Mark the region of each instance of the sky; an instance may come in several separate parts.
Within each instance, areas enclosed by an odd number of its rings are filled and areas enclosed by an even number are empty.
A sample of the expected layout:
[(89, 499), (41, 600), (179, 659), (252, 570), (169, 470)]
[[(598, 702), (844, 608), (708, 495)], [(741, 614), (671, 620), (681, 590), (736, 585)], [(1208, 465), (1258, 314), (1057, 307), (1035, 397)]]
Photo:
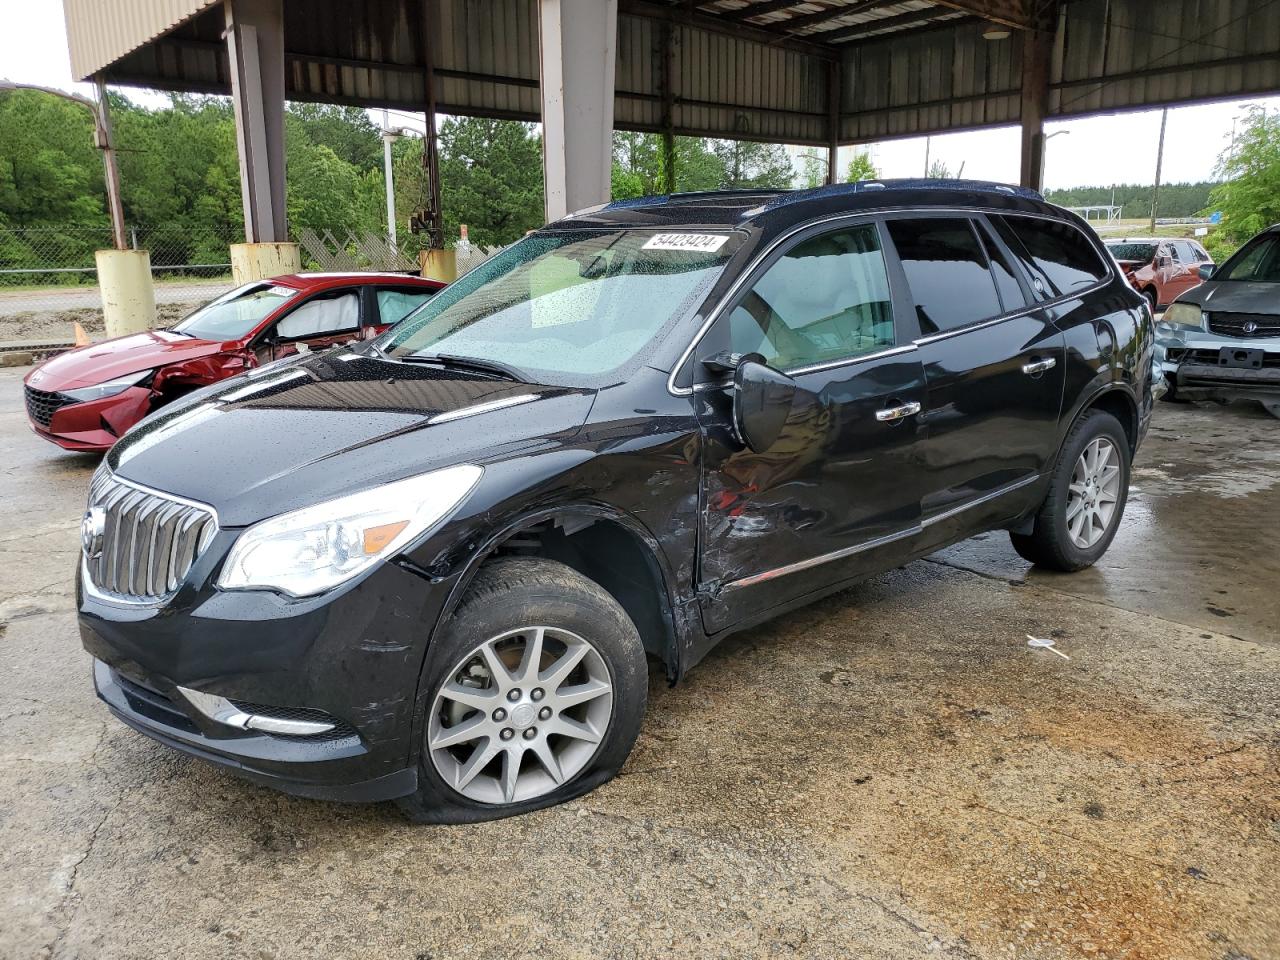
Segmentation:
[[(1048, 142), (1045, 172), (1045, 188), (1153, 182), (1160, 122), (1160, 110), (1047, 123), (1046, 134), (1061, 133)], [(90, 85), (72, 85), (61, 4), (52, 0), (0, 0), (0, 20), (10, 28), (0, 33), (0, 78), (92, 93)], [(1280, 110), (1280, 98), (1260, 98), (1170, 109), (1167, 126), (1162, 181), (1191, 182), (1213, 178), (1216, 161), (1230, 141), (1233, 119), (1246, 113), (1245, 103), (1257, 103), (1271, 110)], [(962, 166), (965, 177), (1017, 183), (1019, 172), (1019, 131), (1011, 127), (943, 135), (930, 138), (929, 157), (944, 161), (954, 176)], [(873, 144), (868, 148), (883, 177), (923, 176), (926, 147), (924, 137)], [(164, 98), (129, 88), (126, 95), (149, 106), (163, 105)], [(846, 166), (857, 148), (841, 148), (840, 164)], [(408, 115), (392, 114), (392, 125), (410, 125)]]

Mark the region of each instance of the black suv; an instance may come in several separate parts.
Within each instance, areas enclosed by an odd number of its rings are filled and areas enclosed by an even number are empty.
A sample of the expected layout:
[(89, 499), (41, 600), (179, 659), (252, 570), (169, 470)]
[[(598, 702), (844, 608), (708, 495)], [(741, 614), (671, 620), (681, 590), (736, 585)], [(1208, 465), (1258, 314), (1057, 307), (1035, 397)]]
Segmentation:
[(469, 273), (388, 334), (364, 344), (281, 361), (183, 398), (141, 423), (114, 447), (92, 482), (77, 597), (83, 641), (95, 659), (96, 689), (119, 719), (159, 741), (298, 795), (355, 800), (395, 798), (419, 820), (479, 821), (577, 797), (616, 774), (637, 739), (646, 703), (646, 654), (662, 662), (673, 683), (724, 636), (984, 530), (1008, 529), (1018, 552), (1040, 566), (1068, 572), (1093, 564), (1111, 543), (1125, 506), (1130, 462), (1151, 415), (1152, 317), (1082, 220), (1019, 188), (968, 182), (896, 181), (835, 186), (811, 191), (695, 194), (621, 202), (577, 214), (532, 234)]

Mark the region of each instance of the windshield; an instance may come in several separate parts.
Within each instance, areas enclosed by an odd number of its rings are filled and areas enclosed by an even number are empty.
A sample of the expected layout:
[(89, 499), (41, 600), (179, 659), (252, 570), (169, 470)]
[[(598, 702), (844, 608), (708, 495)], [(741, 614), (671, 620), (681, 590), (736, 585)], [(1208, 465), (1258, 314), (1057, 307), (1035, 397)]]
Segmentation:
[(247, 335), (270, 314), (298, 292), (292, 288), (256, 282), (242, 286), (212, 301), (189, 315), (172, 328), (176, 332), (203, 339), (221, 341), (241, 339)]
[(376, 344), (391, 358), (461, 357), (501, 364), (528, 378), (573, 385), (600, 379), (650, 351), (666, 328), (708, 290), (740, 240), (727, 234), (662, 233), (630, 230), (580, 230), (530, 235), (449, 286)]
[(1213, 280), (1245, 281), (1275, 283), (1280, 283), (1280, 235), (1273, 233), (1257, 238), (1244, 247), (1211, 276)]
[(1133, 242), (1125, 242), (1123, 243), (1108, 243), (1107, 248), (1114, 258), (1120, 261), (1134, 261), (1146, 263), (1155, 259), (1156, 245), (1151, 243)]

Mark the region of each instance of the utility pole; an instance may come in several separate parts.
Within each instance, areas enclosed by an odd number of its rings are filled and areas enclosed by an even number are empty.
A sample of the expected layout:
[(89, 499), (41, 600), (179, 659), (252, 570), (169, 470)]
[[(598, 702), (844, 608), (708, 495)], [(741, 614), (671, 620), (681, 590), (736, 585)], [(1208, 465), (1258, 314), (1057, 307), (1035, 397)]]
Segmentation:
[(393, 251), (397, 249), (397, 239), (393, 169), (392, 146), (398, 135), (390, 129), (388, 111), (383, 109), (382, 139), (384, 146), (384, 174), (386, 197), (387, 225), (388, 240)]
[(929, 174), (930, 157), (931, 137), (926, 136), (926, 145), (924, 165), (924, 177), (928, 178)]
[(1150, 222), (1150, 234), (1155, 235), (1156, 225), (1157, 209), (1161, 177), (1163, 153), (1167, 120), (1168, 109), (1166, 107), (1162, 112), (1162, 117), (1159, 138), (1155, 179), (1152, 195)]
[(115, 152), (105, 82), (99, 74), (95, 79), (98, 105), (95, 114), (96, 123), (95, 134), (96, 145), (102, 152), (114, 243), (117, 250), (129, 249), (126, 238), (122, 203), (120, 177)]

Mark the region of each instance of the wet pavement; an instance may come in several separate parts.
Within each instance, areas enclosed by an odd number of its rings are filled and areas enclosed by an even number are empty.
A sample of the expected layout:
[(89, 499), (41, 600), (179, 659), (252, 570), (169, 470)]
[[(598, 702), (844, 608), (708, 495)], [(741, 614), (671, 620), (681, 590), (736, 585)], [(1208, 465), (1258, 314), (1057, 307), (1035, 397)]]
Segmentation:
[[(522, 957), (1193, 958), (1269, 960), (1280, 956), (1280, 474), (1280, 422), (1249, 406), (1162, 407), (1134, 474), (1135, 493), (1116, 545), (1096, 569), (1068, 577), (1031, 572), (997, 533), (977, 538), (726, 642), (673, 691), (653, 672), (650, 712), (637, 749), (620, 778), (568, 806), (498, 823), (449, 828), (408, 826), (391, 806), (351, 807), (294, 800), (245, 783), (152, 743), (114, 721), (94, 699), (72, 612), (71, 588), (84, 490), (94, 459), (63, 454), (29, 434), (21, 410), (20, 371), (0, 371), (0, 901), (0, 958), (509, 958)], [(1026, 634), (1052, 636), (1069, 659), (1026, 647)]]

